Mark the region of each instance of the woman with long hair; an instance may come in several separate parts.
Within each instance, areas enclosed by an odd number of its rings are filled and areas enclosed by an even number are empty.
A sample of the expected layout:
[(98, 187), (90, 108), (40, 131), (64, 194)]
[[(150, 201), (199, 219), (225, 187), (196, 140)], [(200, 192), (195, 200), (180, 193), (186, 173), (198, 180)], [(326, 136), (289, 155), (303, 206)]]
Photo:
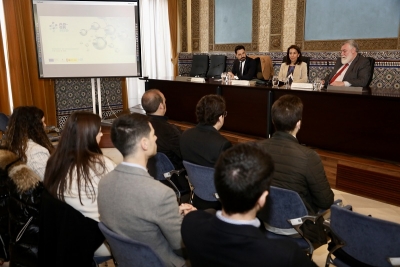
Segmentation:
[[(56, 150), (49, 158), (45, 174), (44, 186), (52, 196), (68, 204), (80, 212), (86, 217), (99, 221), (99, 216), (97, 203), (98, 185), (101, 178), (115, 168), (115, 163), (103, 155), (99, 145), (100, 140), (102, 135), (101, 130), (101, 120), (99, 116), (95, 114), (87, 112), (76, 112), (71, 114), (66, 123), (63, 130)], [(103, 256), (110, 255), (109, 251), (103, 243), (95, 253), (96, 256)]]
[(45, 122), (44, 112), (40, 109), (34, 106), (21, 106), (16, 108), (15, 108), (8, 123), (6, 134), (6, 139), (4, 144), (7, 149), (13, 152), (30, 168), (39, 175), (40, 179), (43, 180), (44, 175), (48, 158), (53, 150), (53, 146), (46, 133), (44, 127), (46, 126)]

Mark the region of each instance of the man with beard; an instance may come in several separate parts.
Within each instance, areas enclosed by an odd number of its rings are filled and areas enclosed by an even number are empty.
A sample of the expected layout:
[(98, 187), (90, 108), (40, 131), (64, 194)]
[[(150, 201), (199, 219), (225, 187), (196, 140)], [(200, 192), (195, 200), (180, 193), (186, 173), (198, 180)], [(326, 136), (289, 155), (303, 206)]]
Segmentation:
[(228, 72), (228, 74), (232, 80), (234, 76), (238, 77), (238, 79), (243, 80), (249, 80), (253, 79), (256, 75), (256, 73), (257, 69), (255, 60), (247, 56), (245, 51), (245, 47), (241, 45), (239, 45), (235, 47), (235, 52), (236, 58), (233, 64), (232, 72)]
[(335, 66), (332, 72), (328, 75), (327, 75), (322, 83), (327, 86), (327, 85), (338, 86), (347, 86), (364, 87), (368, 86), (368, 82), (370, 78), (371, 72), (371, 67), (368, 59), (359, 54), (358, 55), (359, 49), (358, 44), (353, 40), (348, 40), (343, 43), (341, 50), (341, 57), (337, 59)]

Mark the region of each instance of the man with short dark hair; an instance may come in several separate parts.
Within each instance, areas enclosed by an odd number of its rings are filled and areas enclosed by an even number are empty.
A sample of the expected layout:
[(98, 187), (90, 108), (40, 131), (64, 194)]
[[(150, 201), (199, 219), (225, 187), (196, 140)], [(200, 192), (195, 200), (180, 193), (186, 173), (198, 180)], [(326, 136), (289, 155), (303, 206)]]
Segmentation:
[[(227, 114), (226, 110), (225, 101), (220, 95), (206, 95), (199, 100), (196, 107), (196, 113), (198, 124), (193, 128), (187, 130), (181, 135), (180, 146), (183, 160), (199, 165), (209, 167), (213, 167), (218, 159), (219, 155), (224, 151), (232, 146), (231, 142), (230, 142), (218, 132), (224, 124), (224, 121)], [(200, 198), (194, 194), (193, 199), (193, 203), (196, 208), (202, 209), (206, 209), (210, 208), (219, 209), (221, 204), (217, 201), (207, 201)]]
[(235, 53), (236, 59), (235, 59), (233, 64), (232, 71), (227, 74), (233, 79), (235, 75), (238, 79), (243, 80), (251, 80), (256, 77), (257, 68), (255, 60), (247, 56), (245, 51), (245, 47), (241, 45), (239, 45), (235, 47)]
[(341, 51), (341, 57), (337, 59), (336, 63), (333, 70), (330, 74), (326, 76), (322, 83), (326, 85), (339, 86), (346, 86), (365, 87), (369, 85), (368, 83), (371, 76), (371, 68), (369, 60), (358, 53), (359, 49), (358, 44), (353, 40), (347, 40), (342, 44)]
[[(319, 209), (327, 209), (333, 204), (334, 196), (326, 177), (323, 165), (319, 156), (315, 151), (311, 149), (299, 144), (296, 136), (301, 126), (303, 107), (303, 103), (299, 97), (292, 95), (284, 95), (274, 102), (271, 111), (272, 120), (276, 130), (272, 138), (259, 142), (271, 156), (275, 164), (275, 172), (273, 176), (272, 185), (282, 188), (292, 190), (298, 193), (303, 201), (310, 215), (315, 215)], [(326, 236), (321, 222), (315, 229), (308, 228), (313, 236), (307, 236), (314, 241), (321, 243), (326, 243)]]
[(183, 204), (178, 207), (175, 193), (172, 189), (160, 183), (148, 174), (146, 167), (148, 159), (156, 154), (156, 136), (153, 128), (146, 115), (135, 113), (121, 116), (113, 122), (111, 130), (111, 139), (114, 145), (123, 155), (123, 162), (99, 181), (98, 201), (100, 220), (114, 232), (149, 245), (160, 257), (167, 266), (185, 266), (185, 261), (181, 256), (182, 243), (180, 231), (182, 216), (194, 208), (189, 204)]
[(179, 143), (181, 132), (175, 125), (168, 123), (168, 117), (165, 116), (167, 108), (166, 105), (166, 99), (163, 94), (159, 90), (155, 89), (150, 89), (144, 93), (141, 100), (143, 109), (145, 110), (154, 129), (157, 137), (156, 144), (157, 142), (157, 151), (165, 154), (170, 160), (173, 164), (176, 169), (183, 169), (182, 158), (180, 150)]
[(216, 165), (214, 178), (216, 189), (222, 204), (222, 211), (218, 211), (215, 216), (203, 211), (197, 211), (189, 213), (183, 220), (181, 232), (193, 267), (200, 266), (250, 266), (254, 267), (261, 266), (315, 266), (297, 244), (289, 240), (267, 239), (264, 233), (259, 229), (261, 222), (256, 218), (256, 214), (266, 203), (274, 167), (271, 157), (255, 143), (242, 143), (231, 148), (221, 155)]

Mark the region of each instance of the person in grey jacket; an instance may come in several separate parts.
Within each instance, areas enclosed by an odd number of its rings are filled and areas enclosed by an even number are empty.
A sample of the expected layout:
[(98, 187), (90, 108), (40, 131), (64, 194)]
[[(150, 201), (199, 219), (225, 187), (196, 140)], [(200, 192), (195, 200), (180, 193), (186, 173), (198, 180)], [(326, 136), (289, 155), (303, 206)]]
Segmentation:
[(149, 245), (160, 257), (166, 266), (185, 266), (185, 261), (183, 257), (183, 245), (180, 231), (183, 215), (195, 209), (192, 205), (184, 203), (179, 206), (174, 191), (149, 175), (146, 168), (148, 159), (156, 154), (157, 149), (155, 132), (147, 116), (137, 113), (121, 116), (114, 121), (111, 130), (111, 139), (114, 145), (123, 155), (123, 162), (101, 179), (98, 188), (98, 207), (101, 221), (115, 233)]
[[(266, 150), (271, 156), (275, 164), (275, 173), (273, 174), (272, 185), (278, 187), (292, 190), (298, 193), (303, 201), (310, 215), (316, 214), (319, 209), (327, 209), (333, 204), (334, 196), (329, 184), (319, 155), (313, 150), (304, 146), (299, 144), (296, 135), (300, 129), (302, 118), (303, 104), (299, 97), (292, 95), (284, 95), (274, 102), (271, 110), (272, 120), (275, 127), (276, 131), (271, 138), (260, 142)], [(325, 239), (321, 232), (322, 239), (319, 241), (325, 244)], [(322, 224), (319, 230), (323, 231)]]

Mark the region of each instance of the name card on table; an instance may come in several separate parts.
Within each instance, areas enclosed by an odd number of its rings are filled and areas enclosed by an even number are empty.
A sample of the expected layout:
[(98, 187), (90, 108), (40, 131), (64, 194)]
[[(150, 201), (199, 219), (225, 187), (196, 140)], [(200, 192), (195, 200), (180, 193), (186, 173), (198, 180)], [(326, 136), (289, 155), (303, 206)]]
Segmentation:
[(363, 87), (354, 87), (338, 86), (334, 86), (328, 85), (327, 90), (328, 91), (335, 92), (339, 92), (356, 93), (362, 93), (363, 91)]
[(204, 83), (205, 83), (205, 79), (200, 77), (193, 77), (192, 79), (191, 77), (191, 82)]
[(246, 80), (231, 80), (231, 85), (237, 85), (244, 86), (248, 86), (250, 85), (250, 81)]
[(294, 83), (294, 81), (291, 85), (291, 89), (298, 90), (303, 90), (312, 91), (313, 89), (313, 84), (311, 83)]
[(191, 77), (185, 76), (176, 76), (175, 79), (176, 81), (180, 81), (189, 82), (191, 81)]

